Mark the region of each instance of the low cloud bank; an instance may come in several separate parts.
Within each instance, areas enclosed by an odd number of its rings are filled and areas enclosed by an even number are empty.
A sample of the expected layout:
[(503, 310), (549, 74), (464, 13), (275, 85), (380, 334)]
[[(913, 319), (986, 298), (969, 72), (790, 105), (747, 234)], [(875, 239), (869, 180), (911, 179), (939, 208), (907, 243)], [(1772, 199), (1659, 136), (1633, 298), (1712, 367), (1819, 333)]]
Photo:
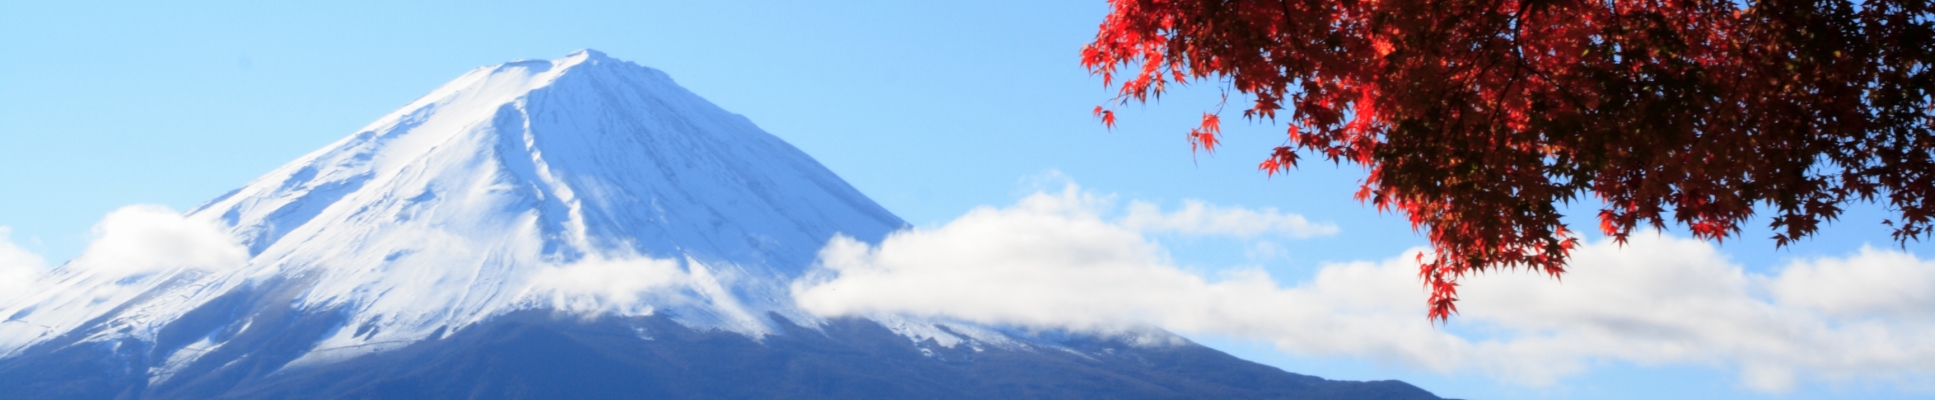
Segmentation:
[(733, 294), (732, 287), (743, 282), (736, 267), (705, 264), (693, 259), (663, 259), (630, 253), (613, 255), (594, 254), (569, 263), (540, 266), (532, 275), (526, 296), (556, 309), (579, 313), (586, 317), (605, 315), (651, 315), (664, 308), (681, 307), (688, 313), (702, 312), (707, 315), (690, 314), (676, 316), (682, 320), (754, 335), (770, 333), (758, 313), (750, 309)]
[(609, 258), (598, 256), (590, 256), (575, 263), (541, 268), (532, 277), (532, 288), (551, 294), (553, 304), (565, 309), (602, 311), (639, 305), (639, 296), (651, 290), (677, 285), (689, 285), (692, 280), (675, 259), (657, 259), (646, 257), (631, 257)]
[(207, 221), (195, 220), (162, 206), (150, 205), (133, 205), (108, 213), (94, 228), (94, 239), (82, 254), (70, 263), (69, 268), (82, 268), (110, 274), (137, 274), (160, 271), (178, 267), (214, 271), (234, 269), (245, 265), (250, 257), (248, 251), (218, 225)]
[[(128, 276), (180, 268), (215, 271), (232, 269), (247, 264), (249, 252), (220, 227), (210, 222), (190, 219), (163, 206), (151, 205), (135, 205), (121, 208), (109, 213), (93, 227), (93, 239), (83, 253), (62, 268), (116, 276)], [(10, 229), (0, 226), (0, 301), (33, 292), (37, 281), (50, 271), (42, 257), (13, 243), (10, 238)]]
[[(1268, 341), (1290, 353), (1361, 357), (1440, 372), (1478, 371), (1509, 382), (1542, 386), (1584, 371), (1596, 361), (1723, 366), (1740, 372), (1740, 384), (1764, 392), (1790, 391), (1800, 379), (1913, 381), (1935, 378), (1935, 326), (1935, 262), (1897, 251), (1865, 248), (1850, 256), (1799, 261), (1771, 275), (1746, 272), (1706, 242), (1663, 236), (1637, 236), (1625, 247), (1602, 241), (1581, 246), (1563, 283), (1530, 273), (1500, 272), (1467, 279), (1454, 329), (1433, 326), (1424, 318), (1425, 293), (1415, 279), (1417, 249), (1389, 259), (1324, 265), (1314, 278), (1286, 287), (1259, 270), (1235, 270), (1211, 278), (1181, 269), (1145, 234), (1151, 226), (1133, 217), (1109, 221), (1095, 198), (1072, 187), (1059, 194), (1036, 193), (1007, 208), (981, 207), (941, 227), (901, 231), (872, 246), (841, 237), (822, 250), (819, 270), (792, 285), (795, 301), (810, 312), (827, 316), (885, 313), (956, 318), (986, 323), (1095, 331), (1152, 325), (1187, 333), (1210, 333)], [(1194, 226), (1195, 222), (1162, 222), (1160, 226)]]
[[(94, 239), (80, 256), (54, 269), (45, 268), (42, 259), (8, 242), (0, 243), (0, 295), (0, 315), (10, 316), (0, 326), (0, 355), (5, 355), (45, 338), (46, 333), (68, 331), (98, 317), (146, 292), (167, 277), (158, 275), (177, 271), (210, 272), (228, 271), (246, 265), (250, 254), (214, 222), (192, 219), (161, 206), (138, 205), (121, 208), (108, 214), (93, 229)], [(21, 312), (30, 308), (39, 309), (35, 312)]]

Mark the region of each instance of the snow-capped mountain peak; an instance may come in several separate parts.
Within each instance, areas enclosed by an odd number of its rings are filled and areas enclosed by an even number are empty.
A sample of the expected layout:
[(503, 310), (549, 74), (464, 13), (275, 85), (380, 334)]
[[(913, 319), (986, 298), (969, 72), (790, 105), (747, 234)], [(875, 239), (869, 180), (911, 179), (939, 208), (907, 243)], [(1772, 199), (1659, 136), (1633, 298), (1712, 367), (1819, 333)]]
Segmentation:
[[(229, 233), (248, 254), (245, 264), (216, 268), (177, 268), (111, 277), (72, 263), (49, 274), (43, 287), (107, 287), (115, 290), (49, 290), (0, 305), (0, 358), (32, 345), (77, 334), (96, 342), (123, 338), (156, 343), (170, 324), (216, 306), (239, 318), (202, 327), (201, 340), (165, 355), (176, 366), (221, 345), (224, 333), (247, 329), (252, 319), (266, 312), (330, 313), (341, 321), (295, 364), (362, 354), (440, 336), (506, 312), (535, 308), (641, 315), (670, 310), (682, 323), (758, 335), (770, 329), (769, 313), (811, 321), (790, 304), (785, 285), (811, 264), (820, 246), (838, 234), (873, 242), (905, 224), (797, 149), (677, 85), (662, 72), (586, 49), (557, 60), (524, 60), (475, 69), (351, 135), (187, 213), (187, 218)], [(256, 299), (245, 305), (223, 303), (238, 296)]]

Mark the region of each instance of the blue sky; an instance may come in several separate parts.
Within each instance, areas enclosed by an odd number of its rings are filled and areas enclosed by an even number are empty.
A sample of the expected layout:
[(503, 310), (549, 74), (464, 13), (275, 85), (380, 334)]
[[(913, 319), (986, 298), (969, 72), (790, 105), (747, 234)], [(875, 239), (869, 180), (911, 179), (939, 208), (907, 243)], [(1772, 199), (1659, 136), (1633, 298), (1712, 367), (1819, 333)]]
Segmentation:
[[(12, 241), (54, 263), (77, 255), (90, 241), (89, 228), (111, 210), (133, 204), (158, 204), (185, 210), (341, 137), (472, 68), (523, 58), (553, 59), (585, 47), (663, 70), (689, 89), (798, 146), (899, 216), (939, 238), (977, 206), (1029, 216), (1022, 200), (1038, 193), (1097, 197), (1063, 219), (1087, 216), (1135, 231), (1160, 249), (1159, 264), (1214, 279), (1259, 270), (1286, 287), (1316, 287), (1319, 273), (1349, 263), (1386, 263), (1425, 243), (1400, 216), (1383, 214), (1349, 199), (1363, 170), (1314, 162), (1293, 174), (1268, 177), (1254, 169), (1268, 148), (1284, 142), (1280, 124), (1241, 122), (1229, 115), (1224, 151), (1192, 154), (1183, 134), (1219, 97), (1214, 85), (1185, 88), (1151, 104), (1121, 107), (1117, 129), (1105, 130), (1087, 112), (1111, 95), (1079, 65), (1078, 52), (1107, 10), (1104, 2), (776, 2), (338, 2), (300, 5), (205, 2), (166, 5), (72, 2), (0, 5), (0, 205), (0, 226), (9, 227)], [(1403, 379), (1444, 396), (1472, 398), (1628, 398), (1646, 396), (1733, 398), (1921, 397), (1935, 388), (1907, 383), (1934, 373), (1929, 364), (1789, 365), (1792, 384), (1774, 391), (1748, 382), (1749, 364), (1770, 362), (1746, 352), (1626, 358), (1598, 353), (1555, 356), (1555, 363), (1487, 369), (1488, 358), (1423, 361), (1369, 347), (1282, 344), (1307, 339), (1301, 331), (1244, 331), (1211, 324), (1188, 335), (1251, 360), (1334, 379)], [(1817, 237), (1777, 251), (1760, 228), (1713, 248), (1718, 261), (1745, 274), (1747, 297), (1779, 306), (1779, 279), (1796, 261), (1871, 260), (1857, 256), (1865, 244), (1922, 260), (1935, 259), (1935, 243), (1898, 246), (1887, 237), (1882, 207), (1860, 204)], [(1141, 202), (1166, 211), (1184, 209), (1193, 199), (1226, 210), (1274, 210), (1338, 228), (1333, 234), (1220, 234), (1131, 227), (1132, 203)], [(1541, 334), (1509, 316), (1455, 320), (1441, 332), (1482, 344)], [(1866, 314), (1853, 316), (1907, 333), (1926, 332), (1926, 314)], [(1523, 285), (1594, 288), (1579, 275), (1566, 283), (1527, 279)], [(1571, 368), (1547, 379), (1525, 378), (1526, 369)], [(1925, 296), (1910, 296), (1900, 306), (1930, 308)], [(1935, 347), (1929, 340), (1909, 338), (1895, 343), (1917, 348)], [(1839, 325), (1850, 320), (1822, 317), (1805, 320)], [(1594, 210), (1583, 204), (1571, 214), (1588, 217)], [(1588, 219), (1574, 218), (1581, 231), (1596, 225)]]

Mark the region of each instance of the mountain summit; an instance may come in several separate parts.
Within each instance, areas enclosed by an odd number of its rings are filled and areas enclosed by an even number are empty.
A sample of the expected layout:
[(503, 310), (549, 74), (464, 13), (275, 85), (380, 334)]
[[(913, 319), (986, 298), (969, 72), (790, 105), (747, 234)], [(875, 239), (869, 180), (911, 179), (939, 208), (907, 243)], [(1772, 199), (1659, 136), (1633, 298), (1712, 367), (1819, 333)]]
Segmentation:
[(569, 262), (588, 255), (619, 253), (688, 256), (710, 261), (731, 260), (752, 270), (792, 276), (811, 261), (819, 245), (835, 233), (875, 239), (904, 224), (797, 149), (675, 84), (662, 72), (585, 50), (556, 61), (527, 60), (474, 70), (346, 138), (190, 213), (232, 225), (258, 259), (320, 259), (315, 246), (406, 240), (383, 250), (360, 246), (356, 254), (384, 256), (419, 245), (424, 231), (463, 232), (460, 243), (433, 243), (477, 249), (536, 246), (537, 251), (514, 254), (515, 261)]
[(188, 212), (186, 217), (235, 239), (207, 262), (106, 269), (84, 256), (45, 275), (36, 292), (0, 300), (0, 392), (36, 398), (556, 398), (1147, 397), (1436, 398), (1403, 382), (1331, 382), (1248, 363), (1159, 331), (1113, 336), (1034, 332), (898, 317), (822, 319), (798, 309), (786, 289), (839, 234), (873, 244), (905, 224), (804, 153), (677, 85), (664, 73), (586, 49), (557, 60), (523, 60), (473, 70), (351, 135)]
[[(794, 147), (684, 89), (662, 72), (585, 50), (555, 61), (527, 60), (476, 69), (349, 136), (187, 213), (190, 218), (224, 226), (249, 252), (246, 265), (207, 268), (175, 266), (136, 276), (111, 276), (67, 268), (59, 286), (113, 285), (131, 288), (108, 300), (53, 291), (0, 310), (14, 329), (0, 331), (0, 356), (78, 329), (94, 340), (123, 339), (154, 343), (173, 322), (238, 291), (291, 293), (288, 303), (251, 303), (245, 313), (258, 314), (284, 306), (308, 314), (322, 312), (347, 318), (307, 356), (376, 351), (457, 330), (513, 310), (536, 308), (613, 308), (639, 315), (670, 307), (688, 324), (758, 335), (771, 330), (767, 312), (804, 318), (785, 303), (785, 284), (811, 264), (819, 247), (836, 234), (874, 241), (905, 224)], [(174, 366), (201, 356), (157, 351)], [(634, 302), (637, 292), (650, 292), (658, 297)], [(18, 327), (47, 326), (40, 333)]]

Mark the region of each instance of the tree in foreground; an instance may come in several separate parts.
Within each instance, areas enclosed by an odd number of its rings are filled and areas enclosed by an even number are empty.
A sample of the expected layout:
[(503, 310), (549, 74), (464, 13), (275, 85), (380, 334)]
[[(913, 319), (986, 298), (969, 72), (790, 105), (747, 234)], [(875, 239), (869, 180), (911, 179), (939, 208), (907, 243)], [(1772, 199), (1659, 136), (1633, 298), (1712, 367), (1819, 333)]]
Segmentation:
[[(1429, 290), (1429, 318), (1443, 321), (1456, 311), (1458, 279), (1470, 273), (1496, 268), (1527, 268), (1558, 277), (1577, 241), (1562, 221), (1556, 205), (1590, 195), (1604, 204), (1598, 229), (1622, 243), (1637, 226), (1665, 227), (1669, 218), (1700, 238), (1718, 241), (1738, 233), (1757, 208), (1770, 212), (1776, 246), (1810, 235), (1853, 200), (1883, 202), (1897, 215), (1886, 222), (1902, 244), (1929, 235), (1935, 206), (1935, 138), (1930, 96), (1935, 95), (1935, 19), (1928, 0), (1593, 0), (1110, 0), (1112, 10), (1082, 54), (1082, 64), (1119, 91), (1116, 104), (1148, 101), (1171, 85), (1210, 80), (1248, 96), (1244, 118), (1286, 121), (1287, 143), (1271, 150), (1258, 168), (1271, 174), (1295, 168), (1301, 154), (1362, 165), (1370, 171), (1356, 198), (1404, 215), (1427, 236), (1436, 251), (1421, 258), (1420, 276)], [(1209, 112), (1189, 135), (1193, 147), (1215, 151), (1220, 133), (1219, 115)], [(1114, 111), (1097, 106), (1096, 115), (1113, 127)]]

